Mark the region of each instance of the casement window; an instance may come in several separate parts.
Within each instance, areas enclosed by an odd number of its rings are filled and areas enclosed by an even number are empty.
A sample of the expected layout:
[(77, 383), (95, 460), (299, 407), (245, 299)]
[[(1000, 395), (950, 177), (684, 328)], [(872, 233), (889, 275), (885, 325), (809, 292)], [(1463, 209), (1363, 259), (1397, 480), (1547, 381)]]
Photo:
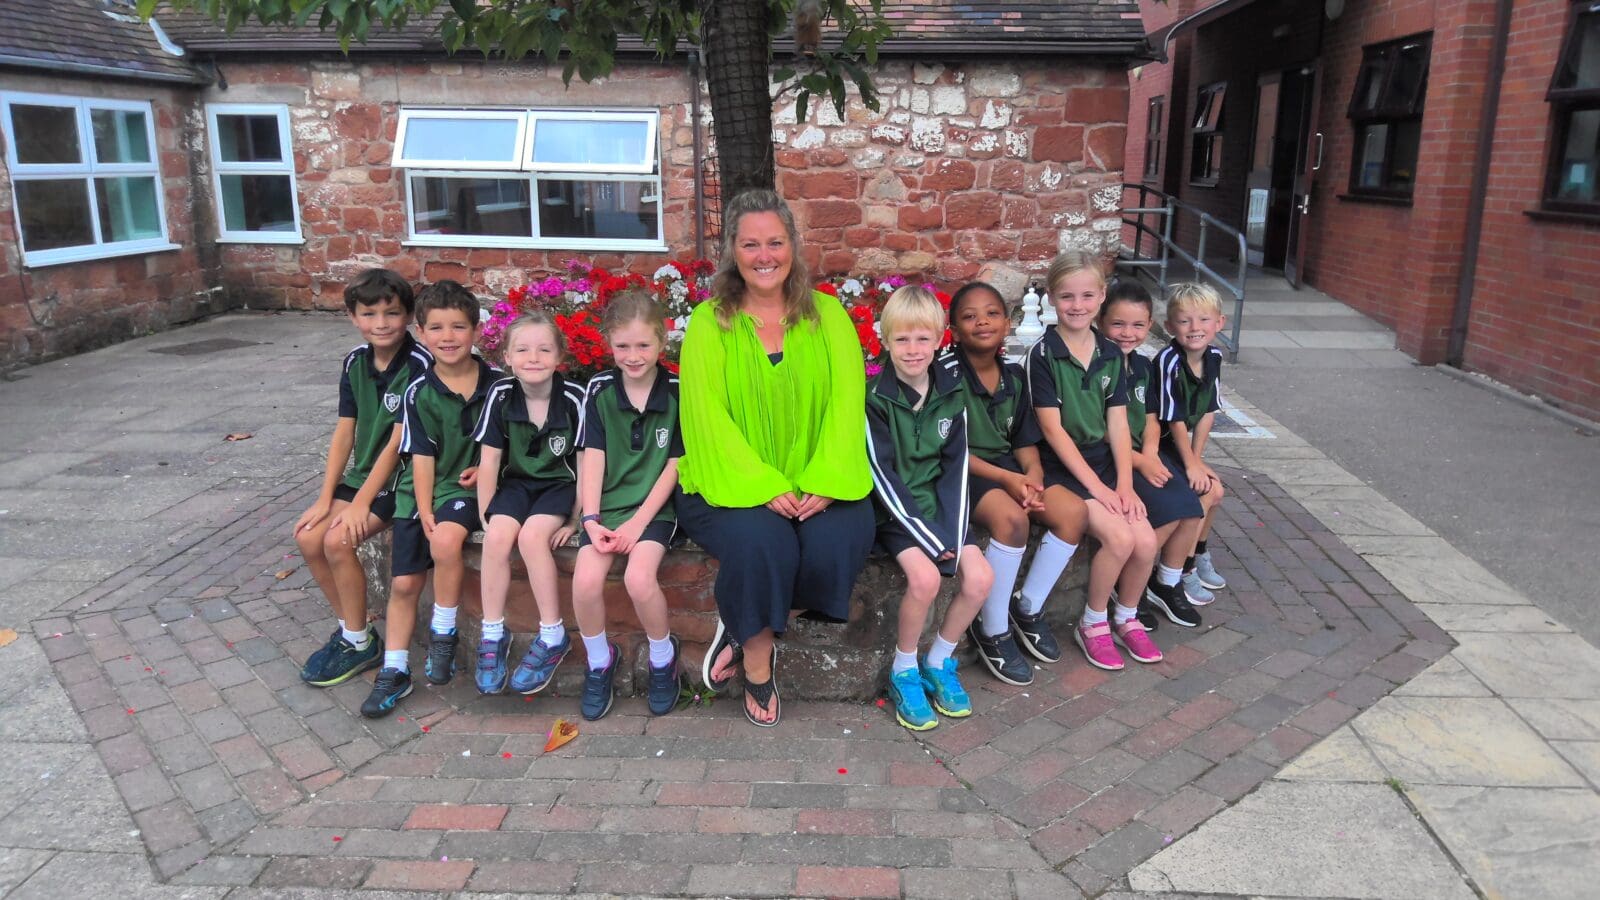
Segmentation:
[(1164, 144), (1165, 97), (1155, 97), (1148, 100), (1147, 113), (1147, 128), (1145, 140), (1145, 152), (1143, 177), (1146, 182), (1160, 181), (1162, 171), (1162, 156)]
[(1547, 96), (1552, 108), (1552, 130), (1543, 206), (1548, 210), (1600, 214), (1600, 122), (1600, 2), (1583, 0), (1573, 5), (1565, 38)]
[(1189, 178), (1191, 183), (1206, 185), (1216, 185), (1222, 170), (1223, 129), (1224, 125), (1223, 112), (1227, 87), (1224, 81), (1200, 87), (1197, 94), (1194, 119), (1191, 131), (1191, 152)]
[(169, 242), (151, 103), (55, 95), (0, 93), (6, 151), (25, 266), (43, 266), (178, 248)]
[(1415, 185), (1432, 36), (1425, 34), (1365, 47), (1348, 112), (1354, 130), (1353, 155), (1349, 187), (1349, 194), (1409, 200)]
[(661, 185), (657, 145), (658, 112), (650, 111), (471, 109), (403, 109), (399, 123), (393, 165), (404, 170), (408, 224), (407, 242), (414, 245), (511, 248), (663, 251)]
[(302, 243), (287, 106), (280, 105), (236, 104), (210, 104), (206, 108), (220, 242)]

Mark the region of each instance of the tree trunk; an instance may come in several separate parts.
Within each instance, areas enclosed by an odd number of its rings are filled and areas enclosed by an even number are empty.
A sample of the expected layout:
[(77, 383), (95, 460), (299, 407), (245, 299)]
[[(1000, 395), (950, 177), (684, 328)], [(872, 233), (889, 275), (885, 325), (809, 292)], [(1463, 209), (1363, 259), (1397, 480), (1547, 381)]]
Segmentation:
[(725, 209), (729, 199), (749, 188), (775, 188), (772, 112), (769, 69), (768, 0), (709, 0), (704, 4), (705, 16), (704, 56), (716, 142), (721, 203)]

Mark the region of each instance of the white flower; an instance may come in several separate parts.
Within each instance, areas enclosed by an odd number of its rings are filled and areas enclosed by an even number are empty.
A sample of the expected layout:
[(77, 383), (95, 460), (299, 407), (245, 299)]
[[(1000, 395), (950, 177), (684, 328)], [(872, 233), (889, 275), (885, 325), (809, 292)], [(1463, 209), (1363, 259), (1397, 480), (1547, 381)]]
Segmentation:
[(864, 292), (864, 285), (857, 279), (852, 278), (846, 280), (839, 286), (838, 291), (840, 295), (857, 296)]
[(670, 264), (664, 264), (652, 275), (652, 280), (658, 281), (665, 280), (681, 280), (682, 276), (678, 269)]
[(687, 284), (681, 281), (675, 281), (669, 286), (668, 290), (671, 297), (675, 300), (681, 301), (686, 299), (688, 295), (689, 289)]
[(680, 332), (686, 329), (688, 317), (684, 316), (679, 316), (674, 319), (674, 330)]

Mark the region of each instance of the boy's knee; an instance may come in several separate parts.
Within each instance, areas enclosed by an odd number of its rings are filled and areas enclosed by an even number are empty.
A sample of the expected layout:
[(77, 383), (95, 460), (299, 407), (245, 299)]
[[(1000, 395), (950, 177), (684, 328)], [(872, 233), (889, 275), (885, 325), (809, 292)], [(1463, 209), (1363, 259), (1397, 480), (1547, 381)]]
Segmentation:
[(1008, 512), (1002, 521), (997, 522), (990, 536), (1000, 538), (1002, 543), (1015, 547), (1024, 546), (1028, 540), (1031, 524), (1028, 514), (1019, 508), (1014, 512)]
[(635, 568), (630, 566), (624, 573), (624, 585), (631, 598), (638, 598), (654, 592), (659, 588), (655, 572), (642, 568)]
[(937, 569), (931, 565), (911, 568), (906, 571), (907, 585), (907, 598), (921, 605), (931, 603), (936, 596), (941, 586), (941, 578)]
[(434, 535), (430, 540), (430, 553), (435, 562), (458, 562), (461, 558), (465, 539), (463, 535), (437, 529)]
[(987, 595), (994, 583), (994, 575), (993, 570), (989, 565), (969, 567), (962, 575), (966, 593)]
[(313, 559), (322, 558), (326, 555), (325, 549), (328, 542), (333, 536), (333, 531), (325, 529), (305, 529), (295, 533), (295, 542), (300, 551), (303, 558)]
[(414, 604), (420, 597), (426, 584), (426, 572), (398, 576), (394, 577), (391, 585), (390, 598), (390, 603), (402, 602)]
[(1211, 488), (1204, 497), (1208, 501), (1207, 506), (1208, 509), (1218, 506), (1226, 494), (1226, 491), (1222, 481), (1218, 479), (1212, 482)]
[(1131, 528), (1124, 522), (1119, 521), (1111, 527), (1104, 529), (1104, 533), (1099, 536), (1102, 552), (1106, 552), (1115, 558), (1124, 560), (1131, 556), (1135, 548), (1135, 539)]

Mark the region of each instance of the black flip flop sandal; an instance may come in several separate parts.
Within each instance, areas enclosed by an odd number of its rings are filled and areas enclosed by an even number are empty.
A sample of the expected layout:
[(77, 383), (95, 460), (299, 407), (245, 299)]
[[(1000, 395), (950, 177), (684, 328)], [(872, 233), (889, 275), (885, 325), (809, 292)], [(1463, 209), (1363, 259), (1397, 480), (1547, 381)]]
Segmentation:
[[(714, 693), (719, 692), (726, 687), (732, 677), (732, 671), (743, 662), (743, 649), (733, 640), (719, 616), (715, 634), (702, 663), (702, 682)], [(716, 667), (716, 660), (724, 648), (731, 648), (732, 653), (723, 678), (713, 680), (712, 673)]]
[(763, 683), (744, 682), (745, 697), (753, 699), (764, 710), (769, 710), (774, 714), (771, 722), (763, 722), (752, 715), (748, 703), (744, 703), (742, 707), (747, 719), (757, 727), (768, 728), (775, 727), (781, 719), (781, 697), (779, 696), (776, 675), (777, 647), (775, 643), (772, 654), (771, 673), (769, 680)]

